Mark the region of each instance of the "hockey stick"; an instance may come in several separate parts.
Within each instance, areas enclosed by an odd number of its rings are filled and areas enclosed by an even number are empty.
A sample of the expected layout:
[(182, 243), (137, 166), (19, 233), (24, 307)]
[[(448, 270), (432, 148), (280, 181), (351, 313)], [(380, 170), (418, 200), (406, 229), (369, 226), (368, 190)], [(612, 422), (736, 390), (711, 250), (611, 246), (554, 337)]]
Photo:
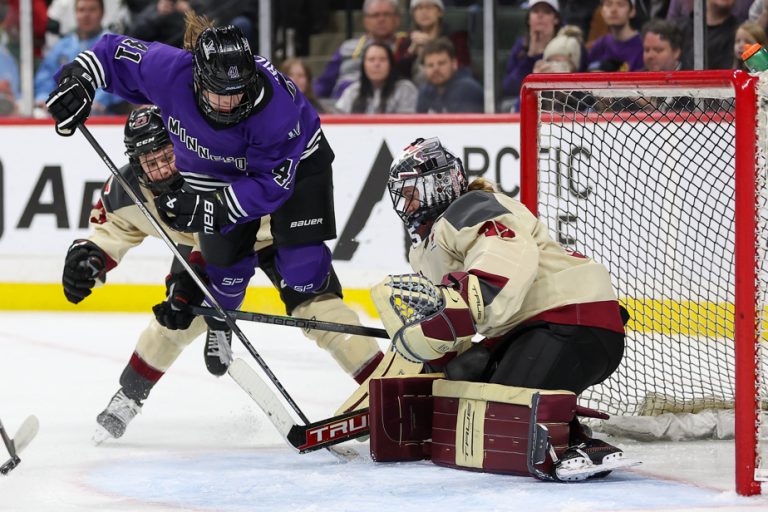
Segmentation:
[(264, 409), (264, 405), (270, 405), (270, 419), (287, 442), (300, 453), (306, 453), (320, 449), (327, 448), (339, 443), (364, 436), (369, 434), (369, 420), (367, 408), (336, 416), (309, 424), (297, 425), (284, 408), (273, 402), (277, 398), (246, 362), (237, 357), (230, 366), (228, 371), (232, 377), (251, 398)]
[[(119, 172), (115, 165), (85, 125), (81, 123), (77, 127), (105, 164), (109, 170), (165, 243), (179, 262), (189, 274), (215, 310), (254, 358), (264, 373), (302, 421), (306, 424), (311, 423), (260, 355), (255, 349), (234, 321), (225, 311), (219, 302), (212, 294), (202, 279), (182, 256), (174, 243), (160, 224), (146, 207), (136, 193), (131, 185)], [(288, 413), (271, 390), (262, 382), (271, 396), (269, 403), (272, 407), (281, 407), (284, 414), (288, 416)], [(263, 411), (271, 419), (274, 415), (268, 408), (259, 403)], [(345, 458), (336, 452), (331, 452), (338, 456)]]
[[(386, 330), (377, 328), (346, 324), (310, 319), (306, 319), (287, 316), (273, 315), (237, 310), (226, 310), (227, 314), (234, 319), (249, 321), (274, 325), (278, 325), (301, 328), (307, 330), (313, 329), (350, 334), (369, 336), (378, 338), (389, 339)], [(217, 311), (211, 308), (197, 306), (193, 306), (189, 308), (193, 314), (204, 316), (218, 316)]]
[(21, 461), (18, 455), (31, 441), (35, 437), (39, 430), (39, 421), (34, 415), (30, 415), (22, 424), (17, 431), (13, 439), (9, 438), (1, 420), (0, 423), (0, 434), (11, 458), (0, 466), (0, 474), (5, 475), (18, 466)]

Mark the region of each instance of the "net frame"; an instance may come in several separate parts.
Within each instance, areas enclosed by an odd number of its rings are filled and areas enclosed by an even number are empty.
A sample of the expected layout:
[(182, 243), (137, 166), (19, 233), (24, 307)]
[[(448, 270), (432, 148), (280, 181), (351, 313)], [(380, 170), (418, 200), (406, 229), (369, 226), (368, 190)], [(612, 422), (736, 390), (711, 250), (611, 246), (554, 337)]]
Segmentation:
[[(734, 304), (733, 327), (735, 355), (735, 468), (736, 491), (744, 496), (761, 493), (758, 444), (759, 428), (759, 373), (758, 362), (762, 333), (760, 294), (766, 291), (758, 289), (758, 274), (765, 263), (758, 241), (759, 229), (766, 230), (764, 225), (758, 226), (760, 202), (757, 183), (758, 174), (765, 159), (765, 112), (758, 104), (760, 77), (740, 71), (681, 71), (673, 72), (550, 74), (531, 74), (525, 81), (521, 90), (521, 201), (537, 216), (539, 211), (539, 170), (540, 126), (545, 120), (540, 112), (541, 94), (546, 91), (598, 91), (605, 96), (624, 96), (646, 92), (658, 96), (693, 95), (705, 90), (707, 97), (735, 98), (734, 196)], [(621, 120), (622, 114), (617, 114), (616, 120)]]

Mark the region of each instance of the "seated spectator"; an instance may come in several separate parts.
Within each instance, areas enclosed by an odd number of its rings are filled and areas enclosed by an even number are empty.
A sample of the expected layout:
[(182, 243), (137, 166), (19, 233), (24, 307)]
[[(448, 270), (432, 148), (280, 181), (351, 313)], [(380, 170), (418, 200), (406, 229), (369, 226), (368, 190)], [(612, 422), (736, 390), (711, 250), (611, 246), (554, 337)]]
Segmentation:
[(366, 33), (360, 37), (347, 40), (338, 48), (320, 76), (315, 80), (314, 89), (319, 98), (339, 98), (346, 87), (360, 78), (360, 63), (362, 52), (367, 45), (374, 41), (383, 42), (389, 45), (395, 55), (399, 54), (401, 47), (408, 47), (410, 43), (406, 33), (396, 31), (400, 25), (400, 17), (398, 0), (365, 0), (363, 7), (363, 23)]
[(5, 116), (16, 115), (18, 112), (18, 104), (20, 82), (18, 65), (15, 59), (6, 48), (4, 44), (0, 43), (0, 116)]
[(315, 95), (312, 84), (312, 72), (303, 59), (299, 58), (287, 58), (281, 65), (279, 70), (285, 76), (289, 78), (304, 95), (316, 110), (319, 113), (326, 113), (325, 108), (320, 104)]
[[(47, 10), (48, 19), (46, 37), (46, 48), (51, 48), (60, 38), (75, 30), (76, 26), (74, 0), (51, 0)], [(134, 4), (137, 0), (125, 2), (121, 0), (104, 0), (104, 15), (102, 21), (102, 26), (109, 31), (117, 33), (124, 33), (130, 14), (128, 6)], [(153, 0), (141, 0), (142, 7), (148, 5)]]
[[(669, 8), (667, 12), (667, 20), (681, 24), (685, 24), (687, 18), (693, 14), (693, 0), (670, 0)], [(751, 8), (755, 0), (736, 0), (733, 11), (733, 13), (738, 22), (742, 22), (751, 19)], [(756, 0), (759, 2), (763, 2), (763, 0)]]
[(682, 33), (679, 27), (675, 24), (665, 20), (658, 19), (648, 22), (642, 29), (643, 45), (643, 54), (644, 70), (649, 71), (675, 71), (681, 69)]
[(601, 0), (601, 14), (608, 28), (609, 33), (599, 38), (593, 42), (588, 54), (589, 70), (605, 67), (604, 61), (621, 62), (620, 71), (634, 71), (641, 70), (643, 66), (643, 48), (642, 39), (638, 31), (631, 27), (630, 22), (635, 15), (635, 0)]
[[(732, 13), (736, 0), (708, 0), (706, 7), (706, 22), (707, 26), (706, 41), (706, 53), (707, 61), (705, 69), (731, 69), (733, 64), (733, 51), (736, 31), (739, 23)], [(693, 69), (694, 62), (693, 37), (694, 30), (693, 18), (691, 14), (683, 29), (684, 38), (683, 55), (682, 61), (684, 69)]]
[(746, 21), (739, 26), (736, 32), (734, 47), (734, 60), (733, 69), (737, 69), (749, 71), (741, 57), (744, 51), (746, 46), (752, 45), (757, 43), (764, 47), (768, 46), (768, 38), (765, 31), (759, 24), (750, 21)]
[(513, 97), (519, 96), (521, 84), (524, 78), (533, 71), (535, 63), (542, 59), (544, 50), (548, 43), (553, 40), (559, 29), (561, 21), (558, 0), (532, 0), (530, 6), (527, 17), (528, 32), (518, 39), (513, 46), (507, 61), (506, 69), (502, 84), (502, 96)]
[(423, 52), (423, 64), (428, 82), (419, 89), (417, 104), (417, 113), (459, 113), (484, 112), (484, 87), (469, 74), (458, 73), (458, 64), (453, 46), (450, 40), (443, 38), (439, 38), (425, 45)]
[(180, 48), (182, 47), (185, 28), (185, 13), (193, 8), (184, 0), (158, 0), (149, 5), (136, 16), (126, 30), (127, 35), (146, 41), (152, 42), (156, 41)]
[(361, 78), (345, 89), (335, 106), (337, 111), (341, 113), (356, 113), (373, 114), (396, 113), (415, 113), (416, 103), (418, 92), (414, 84), (407, 79), (399, 79), (395, 67), (394, 55), (388, 44), (373, 42), (364, 49), (361, 65)]
[(240, 29), (253, 47), (256, 48), (258, 37), (257, 20), (258, 22), (258, 1), (250, 0), (191, 0), (192, 6), (198, 14), (206, 16), (213, 22), (215, 26), (234, 25)]
[[(578, 70), (582, 62), (583, 46), (583, 33), (579, 27), (574, 25), (565, 25), (549, 43), (544, 50), (542, 59), (536, 62), (532, 73), (571, 73)], [(567, 111), (576, 111), (580, 109), (584, 94), (577, 91), (566, 94), (559, 92), (552, 94), (542, 93), (542, 109), (549, 111), (555, 110), (560, 112)], [(519, 98), (515, 111), (520, 109)]]
[[(62, 39), (47, 52), (36, 73), (34, 82), (36, 106), (46, 112), (45, 101), (56, 86), (54, 75), (62, 65), (72, 61), (81, 52), (91, 48), (104, 33), (101, 26), (101, 22), (103, 15), (103, 5), (102, 0), (76, 0), (75, 7), (77, 26), (75, 31)], [(106, 92), (102, 89), (97, 89), (92, 108), (93, 115), (121, 114), (127, 104), (121, 99)]]
[(422, 85), (427, 82), (421, 64), (421, 53), (425, 44), (439, 37), (446, 37), (451, 40), (456, 50), (457, 60), (460, 67), (468, 69), (471, 65), (470, 54), (468, 46), (468, 35), (466, 31), (459, 31), (448, 34), (443, 24), (444, 5), (442, 0), (412, 0), (410, 6), (412, 19), (415, 29), (410, 32), (410, 45), (399, 47), (399, 54), (395, 56), (401, 76), (408, 77), (417, 85)]
[[(0, 28), (6, 32), (8, 38), (7, 42), (8, 48), (12, 55), (18, 57), (20, 49), (19, 33), (20, 7), (20, 0), (7, 0), (0, 3), (2, 8), (4, 3), (7, 10), (4, 17), (0, 16)], [(46, 0), (31, 0), (32, 7), (33, 57), (37, 63), (43, 56), (43, 50), (45, 43), (45, 37), (47, 22), (47, 5)]]

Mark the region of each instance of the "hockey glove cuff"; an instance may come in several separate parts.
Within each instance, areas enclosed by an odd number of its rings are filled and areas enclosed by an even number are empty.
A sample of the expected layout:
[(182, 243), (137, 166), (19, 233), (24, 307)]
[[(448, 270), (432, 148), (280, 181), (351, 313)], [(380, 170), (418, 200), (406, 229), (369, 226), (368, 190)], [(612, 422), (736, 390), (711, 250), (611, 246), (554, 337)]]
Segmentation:
[(168, 226), (177, 231), (184, 232), (201, 232), (207, 234), (218, 232), (224, 226), (231, 223), (228, 217), (228, 209), (224, 199), (224, 194), (220, 191), (199, 194), (179, 191), (174, 191), (163, 194), (155, 198), (155, 204), (162, 219)]
[(158, 322), (165, 327), (172, 330), (184, 330), (190, 326), (195, 317), (189, 310), (189, 306), (201, 304), (204, 298), (204, 293), (187, 271), (174, 274), (169, 274), (166, 278), (166, 287), (167, 297), (165, 301), (153, 307), (153, 312)]
[(62, 279), (65, 297), (71, 302), (77, 304), (90, 294), (92, 289), (96, 284), (97, 279), (104, 283), (106, 279), (108, 256), (95, 244), (89, 240), (79, 239), (73, 242), (66, 255)]
[(55, 127), (58, 134), (62, 136), (71, 136), (79, 124), (84, 123), (90, 114), (96, 88), (96, 81), (83, 67), (75, 62), (73, 62), (64, 66), (60, 75), (57, 86), (48, 97), (46, 105), (56, 123)]
[(471, 340), (476, 332), (475, 323), (484, 319), (484, 309), (478, 278), (473, 275), (463, 272), (444, 275), (442, 285), (437, 286), (422, 275), (410, 274), (388, 277), (372, 289), (372, 298), (388, 333), (392, 337), (394, 348), (405, 358), (413, 362), (422, 362), (434, 360), (455, 349), (460, 343)]

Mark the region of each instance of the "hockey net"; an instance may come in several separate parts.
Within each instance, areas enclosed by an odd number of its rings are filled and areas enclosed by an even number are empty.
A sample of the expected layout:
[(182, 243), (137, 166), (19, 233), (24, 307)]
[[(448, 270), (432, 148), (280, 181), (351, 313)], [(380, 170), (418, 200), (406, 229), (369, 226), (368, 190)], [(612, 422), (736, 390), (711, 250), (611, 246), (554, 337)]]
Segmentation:
[[(738, 491), (744, 495), (760, 492), (759, 481), (768, 479), (768, 324), (766, 315), (768, 298), (768, 180), (765, 155), (767, 88), (759, 78), (740, 72), (629, 73), (531, 76), (522, 90), (522, 200), (545, 222), (561, 245), (597, 259), (608, 267), (620, 300), (633, 316), (627, 326), (627, 346), (622, 364), (608, 380), (584, 392), (581, 404), (608, 412), (618, 419), (720, 413), (735, 419)], [(727, 422), (717, 427), (728, 438)]]

